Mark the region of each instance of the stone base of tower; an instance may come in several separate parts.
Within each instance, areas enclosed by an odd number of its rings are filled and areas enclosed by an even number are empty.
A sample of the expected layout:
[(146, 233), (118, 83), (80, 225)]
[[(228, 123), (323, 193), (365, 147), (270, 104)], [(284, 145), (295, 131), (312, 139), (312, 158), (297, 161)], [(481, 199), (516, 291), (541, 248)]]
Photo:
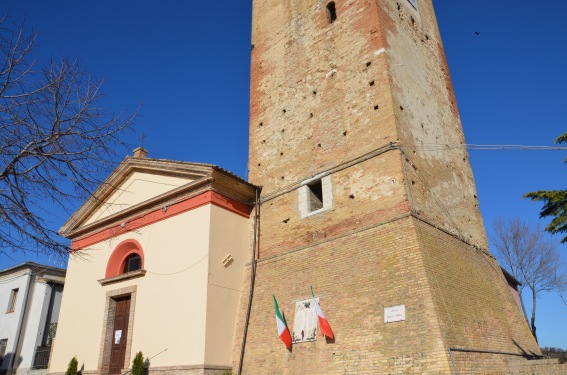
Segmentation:
[(454, 366), (452, 374), (467, 375), (476, 375), (480, 374), (493, 375), (522, 375), (531, 374), (554, 375), (562, 375), (567, 374), (567, 364), (562, 364), (556, 359), (528, 359), (524, 357), (497, 353), (476, 353), (456, 352), (452, 351)]
[(518, 304), (510, 291), (500, 267), (492, 255), (485, 250), (477, 249), (423, 221), (415, 220), (416, 235), (419, 239), (430, 288), (435, 303), (437, 316), (443, 328), (443, 339), (447, 347), (476, 350), (488, 350), (539, 356), (541, 352), (529, 329)]
[[(332, 374), (367, 373), (376, 374), (428, 374), (471, 373), (508, 373), (512, 364), (528, 361), (525, 357), (541, 354), (511, 293), (500, 268), (492, 256), (408, 214), (371, 227), (290, 251), (284, 254), (259, 260), (244, 356), (242, 374), (303, 373)], [(315, 342), (295, 344), (289, 352), (277, 335), (272, 295), (276, 296), (289, 327), (293, 327), (295, 302), (310, 298), (310, 285), (314, 288), (323, 310), (335, 333), (335, 340), (329, 341), (320, 335)], [(243, 285), (239, 319), (236, 331), (233, 356), (235, 370), (238, 366), (248, 302), (250, 266)], [(384, 308), (405, 305), (405, 320), (385, 324)]]

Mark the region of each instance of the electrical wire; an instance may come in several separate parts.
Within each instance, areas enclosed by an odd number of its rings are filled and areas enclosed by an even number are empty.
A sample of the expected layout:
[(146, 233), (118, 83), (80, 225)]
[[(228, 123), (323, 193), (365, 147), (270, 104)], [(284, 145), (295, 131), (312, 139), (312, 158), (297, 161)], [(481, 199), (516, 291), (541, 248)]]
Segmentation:
[(188, 270), (192, 268), (201, 262), (210, 255), (207, 254), (196, 262), (194, 263), (190, 266), (181, 270), (170, 273), (158, 273), (146, 270), (147, 273), (159, 276), (168, 276), (178, 274)]
[(512, 150), (535, 151), (567, 151), (567, 146), (554, 146), (520, 145), (489, 144), (457, 144), (423, 143), (424, 144), (413, 146), (404, 146), (403, 148), (406, 150), (433, 151), (438, 151), (456, 149), (479, 150)]
[(268, 194), (264, 195), (260, 203), (262, 204), (295, 190), (310, 180), (323, 177), (329, 175), (358, 164), (392, 150), (397, 149), (409, 151), (444, 151), (457, 149), (476, 150), (512, 150), (535, 151), (567, 151), (567, 146), (540, 146), (518, 145), (462, 144), (450, 144), (428, 143), (412, 146), (403, 146), (398, 142), (391, 142), (382, 146), (341, 163), (337, 164), (317, 173), (293, 182), (272, 191)]

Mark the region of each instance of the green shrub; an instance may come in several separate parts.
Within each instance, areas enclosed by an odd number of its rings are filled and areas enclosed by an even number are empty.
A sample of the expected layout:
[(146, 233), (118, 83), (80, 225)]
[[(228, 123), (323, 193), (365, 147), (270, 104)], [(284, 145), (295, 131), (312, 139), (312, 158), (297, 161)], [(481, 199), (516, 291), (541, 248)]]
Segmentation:
[(58, 324), (57, 322), (53, 323), (50, 323), (48, 334), (47, 346), (51, 346), (55, 337)]
[(76, 357), (75, 355), (69, 363), (68, 368), (65, 374), (66, 375), (77, 375), (78, 367), (78, 361)]
[(144, 361), (144, 357), (141, 351), (136, 354), (136, 355), (132, 363), (132, 375), (144, 375), (145, 373)]

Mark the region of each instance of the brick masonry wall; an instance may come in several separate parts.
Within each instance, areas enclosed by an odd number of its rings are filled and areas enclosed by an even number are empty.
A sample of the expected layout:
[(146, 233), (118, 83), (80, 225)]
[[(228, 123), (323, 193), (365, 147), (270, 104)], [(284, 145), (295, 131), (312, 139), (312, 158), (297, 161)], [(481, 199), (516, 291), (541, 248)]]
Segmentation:
[[(447, 348), (462, 348), (481, 351), (489, 350), (521, 354), (540, 355), (539, 349), (530, 333), (498, 265), (490, 255), (410, 215), (405, 215), (340, 237), (324, 239), (310, 246), (299, 247), (286, 253), (275, 254), (258, 262), (255, 289), (244, 360), (244, 373), (310, 373), (444, 374), (453, 372)], [(335, 341), (327, 342), (321, 337), (314, 343), (296, 344), (289, 353), (277, 336), (272, 299), (272, 293), (276, 296), (290, 328), (293, 326), (295, 301), (309, 298), (309, 286), (314, 289), (336, 335)], [(511, 360), (519, 368), (527, 368), (523, 357), (460, 352), (454, 355), (460, 373), (509, 373)], [(247, 272), (243, 289), (233, 355), (235, 370), (238, 365), (248, 298), (249, 276)], [(384, 324), (384, 308), (404, 304), (406, 309), (406, 321)], [(554, 367), (539, 365), (540, 373), (551, 371)]]
[(380, 30), (376, 26), (377, 14), (375, 1), (365, 0), (337, 2), (338, 21), (331, 25), (327, 20), (325, 1), (254, 1), (252, 43), (250, 136), (249, 177), (252, 183), (263, 185), (265, 194), (320, 172), (326, 168), (397, 140), (390, 95), (389, 78), (384, 54), (374, 54), (381, 49)]
[(299, 201), (301, 197), (299, 189), (294, 189), (273, 199), (264, 202), (261, 207), (260, 248), (259, 254), (260, 258), (270, 257), (299, 247), (306, 246), (381, 222), (407, 213), (409, 209), (404, 191), (400, 150), (392, 150), (376, 157), (330, 175), (333, 200), (331, 209), (317, 214), (302, 218)]
[[(430, 220), (464, 238), (486, 248), (486, 242), (482, 219), (478, 210), (478, 200), (466, 149), (458, 148), (465, 143), (441, 40), (430, 1), (419, 1), (419, 11), (415, 11), (407, 0), (394, 1), (345, 0), (336, 2), (338, 18), (332, 25), (326, 21), (325, 1), (258, 1), (254, 3), (251, 79), (250, 147), (249, 165), (251, 182), (263, 186), (265, 195), (318, 173), (342, 161), (351, 159), (391, 142), (399, 142), (404, 149), (410, 167), (406, 169), (414, 206)], [(452, 212), (452, 221), (445, 218), (447, 209)], [(443, 208), (438, 203), (441, 196)]]
[(556, 375), (562, 375), (567, 374), (567, 364), (561, 364), (555, 359), (539, 359), (527, 360), (524, 358), (516, 356), (490, 353), (475, 353), (453, 352), (454, 362), (459, 375), (477, 375), (481, 374), (490, 375), (531, 375), (535, 374)]
[(473, 247), (426, 223), (416, 221), (417, 233), (423, 252), (423, 257), (428, 276), (428, 280), (441, 324), (445, 327), (443, 336), (447, 346), (470, 349), (498, 351), (522, 354), (541, 355), (541, 351), (527, 327), (527, 323), (522, 314), (520, 308), (508, 288), (507, 283), (499, 266), (490, 254)]
[[(449, 372), (449, 359), (442, 338), (412, 218), (407, 216), (360, 232), (277, 256), (258, 262), (256, 284), (246, 347), (243, 373), (254, 374), (282, 373), (289, 374), (305, 373), (336, 374), (354, 373), (401, 374), (411, 371), (426, 374), (443, 374)], [(289, 326), (293, 326), (295, 301), (307, 298), (312, 285), (336, 336), (334, 342), (328, 342), (319, 335), (316, 342), (296, 344), (289, 353), (277, 335), (272, 295), (276, 296)], [(384, 307), (406, 305), (406, 321), (384, 324)], [(244, 320), (240, 319), (237, 327), (233, 357), (237, 369)], [(248, 285), (243, 286), (240, 316), (244, 317), (247, 305)]]
[(408, 191), (415, 211), (431, 222), (470, 242), (486, 248), (487, 244), (482, 217), (478, 208), (478, 199), (468, 154), (465, 147), (465, 141), (448, 67), (431, 1), (418, 1), (418, 10), (414, 9), (407, 0), (381, 0), (379, 21), (384, 30), (387, 62), (387, 66), (392, 82), (392, 97), (400, 144), (405, 152)]
[[(453, 371), (448, 348), (453, 346), (539, 352), (497, 265), (488, 252), (472, 174), (464, 143), (464, 139), (431, 0), (418, 0), (418, 12), (405, 0), (335, 0), (338, 18), (332, 25), (327, 21), (326, 1), (254, 0), (253, 17), (249, 177), (252, 183), (263, 186), (257, 254), (259, 260), (244, 362), (244, 373), (302, 373), (445, 374)], [(336, 341), (296, 344), (289, 353), (276, 335), (272, 297), (274, 293), (291, 328), (296, 301), (308, 298), (311, 284), (336, 334)], [(300, 186), (321, 173), (328, 173), (332, 188), (332, 208), (303, 218), (300, 209)], [(244, 278), (233, 356), (234, 365), (237, 369), (248, 299), (249, 273)], [(407, 321), (384, 324), (384, 308), (405, 304)], [(490, 366), (494, 359), (482, 364), (482, 356), (477, 366)], [(505, 368), (505, 360), (500, 359), (499, 368)]]

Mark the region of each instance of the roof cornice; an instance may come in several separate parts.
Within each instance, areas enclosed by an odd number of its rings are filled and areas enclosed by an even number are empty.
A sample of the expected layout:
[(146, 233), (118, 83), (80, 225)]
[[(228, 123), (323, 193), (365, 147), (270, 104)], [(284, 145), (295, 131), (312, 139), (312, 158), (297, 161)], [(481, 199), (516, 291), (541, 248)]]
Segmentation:
[[(61, 236), (71, 239), (82, 237), (101, 229), (144, 214), (151, 211), (197, 195), (208, 190), (214, 191), (226, 197), (249, 206), (254, 203), (254, 193), (258, 188), (237, 176), (215, 165), (174, 161), (161, 159), (138, 158), (128, 156), (111, 174), (92, 195), (69, 219), (58, 232)], [(83, 225), (89, 218), (121, 185), (125, 180), (135, 172), (148, 173), (158, 175), (185, 178), (189, 180), (187, 184), (108, 216), (87, 225)]]
[(134, 217), (143, 215), (158, 208), (170, 205), (177, 201), (186, 199), (211, 189), (212, 177), (204, 177), (148, 200), (140, 203), (101, 219), (87, 225), (73, 228), (64, 233), (62, 228), (59, 233), (60, 235), (70, 239), (78, 238), (106, 227), (117, 223), (130, 220)]
[(59, 231), (59, 234), (64, 236), (78, 227), (87, 220), (90, 215), (99, 207), (100, 203), (105, 201), (132, 173), (137, 172), (149, 173), (175, 177), (198, 179), (211, 174), (214, 166), (205, 164), (190, 163), (158, 159), (142, 158), (138, 158), (127, 156), (123, 161), (98, 188), (69, 219), (62, 227)]

